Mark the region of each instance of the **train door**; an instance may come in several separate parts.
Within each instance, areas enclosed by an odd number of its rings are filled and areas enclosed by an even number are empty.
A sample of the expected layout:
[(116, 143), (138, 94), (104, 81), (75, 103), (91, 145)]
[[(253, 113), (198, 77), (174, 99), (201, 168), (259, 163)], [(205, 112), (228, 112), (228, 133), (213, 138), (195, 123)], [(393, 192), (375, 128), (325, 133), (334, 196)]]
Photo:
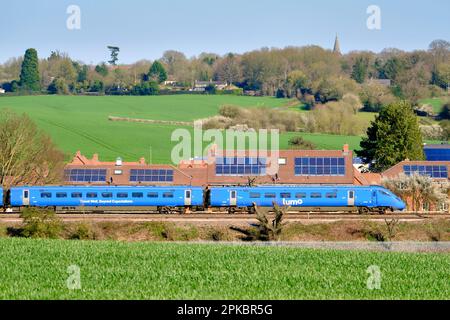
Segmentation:
[(355, 204), (355, 194), (354, 190), (349, 190), (348, 193), (348, 199), (347, 197), (348, 201), (348, 206), (354, 206)]
[(231, 190), (233, 191), (230, 191), (230, 205), (233, 206), (237, 206), (237, 192), (235, 190)]
[(372, 191), (372, 204), (373, 206), (377, 206), (377, 191)]
[(191, 206), (192, 202), (192, 194), (191, 190), (185, 190), (184, 205), (187, 206)]
[(23, 190), (23, 196), (22, 198), (24, 207), (25, 206), (29, 206), (30, 202), (29, 195), (29, 190)]

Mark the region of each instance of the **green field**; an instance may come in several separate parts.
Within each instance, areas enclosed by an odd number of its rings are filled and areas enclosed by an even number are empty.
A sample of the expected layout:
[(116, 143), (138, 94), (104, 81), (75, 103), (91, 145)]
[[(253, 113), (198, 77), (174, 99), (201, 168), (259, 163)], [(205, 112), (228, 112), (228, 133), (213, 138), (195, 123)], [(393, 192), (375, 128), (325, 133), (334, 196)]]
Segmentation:
[[(221, 105), (230, 104), (246, 107), (264, 106), (271, 107), (279, 107), (287, 104), (290, 100), (262, 97), (181, 95), (175, 96), (130, 97), (112, 96), (91, 97), (79, 96), (39, 96), (5, 97), (0, 98), (0, 108), (8, 108), (18, 112), (24, 112), (28, 114), (36, 121), (38, 125), (51, 135), (56, 144), (70, 157), (78, 150), (89, 157), (94, 153), (99, 153), (101, 160), (114, 160), (119, 156), (129, 161), (135, 161), (142, 156), (154, 163), (169, 163), (171, 151), (176, 142), (170, 142), (171, 134), (178, 126), (165, 124), (147, 124), (128, 122), (113, 122), (108, 120), (108, 116), (174, 121), (190, 121), (215, 115)], [(358, 148), (360, 137), (354, 137), (316, 134), (301, 134), (307, 139), (312, 141), (320, 149), (341, 149), (344, 143), (349, 143), (352, 148)], [(280, 144), (281, 148), (288, 148), (287, 142), (293, 133), (282, 134)]]
[[(0, 299), (300, 299), (448, 299), (450, 295), (450, 254), (381, 253), (356, 251), (320, 251), (280, 247), (250, 247), (218, 245), (147, 243), (93, 242), (53, 240), (1, 239), (0, 247)], [(377, 265), (381, 271), (381, 290), (371, 290), (367, 288), (368, 266)], [(81, 290), (68, 290), (66, 282), (69, 276), (67, 268), (73, 264), (80, 268)]]
[(419, 104), (423, 105), (426, 104), (430, 104), (433, 108), (434, 112), (437, 114), (441, 112), (444, 104), (444, 102), (442, 98), (428, 98), (430, 99), (425, 99), (419, 100)]

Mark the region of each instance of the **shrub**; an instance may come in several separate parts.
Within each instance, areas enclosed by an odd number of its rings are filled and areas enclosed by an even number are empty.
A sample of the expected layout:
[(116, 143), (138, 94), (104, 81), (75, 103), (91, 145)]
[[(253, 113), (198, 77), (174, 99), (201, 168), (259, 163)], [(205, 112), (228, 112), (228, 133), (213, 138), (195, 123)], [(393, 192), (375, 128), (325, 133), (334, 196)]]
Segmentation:
[(46, 209), (32, 208), (27, 208), (21, 213), (21, 217), (23, 220), (23, 224), (21, 232), (21, 236), (29, 238), (52, 238), (54, 239), (58, 237), (62, 229), (62, 225), (60, 220), (56, 216), (55, 212), (51, 210)]
[(295, 149), (308, 150), (314, 150), (316, 147), (312, 142), (305, 140), (300, 136), (296, 136), (289, 139), (288, 144), (291, 148)]
[(86, 240), (95, 239), (95, 235), (94, 233), (88, 225), (84, 224), (80, 224), (76, 226), (76, 227), (72, 234), (71, 234), (69, 238), (73, 240)]

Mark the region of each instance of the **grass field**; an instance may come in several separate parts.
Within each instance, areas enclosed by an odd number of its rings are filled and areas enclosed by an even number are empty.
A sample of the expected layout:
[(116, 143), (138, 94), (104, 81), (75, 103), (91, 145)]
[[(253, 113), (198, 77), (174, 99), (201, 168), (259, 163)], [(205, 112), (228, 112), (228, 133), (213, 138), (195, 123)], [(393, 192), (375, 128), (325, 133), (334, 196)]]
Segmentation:
[[(108, 120), (108, 116), (112, 116), (172, 121), (189, 121), (216, 115), (221, 105), (228, 104), (238, 105), (244, 107), (255, 107), (260, 106), (279, 107), (288, 103), (289, 99), (277, 99), (268, 97), (211, 96), (189, 95), (175, 96), (130, 97), (112, 96), (93, 97), (75, 96), (40, 96), (4, 97), (0, 99), (0, 108), (8, 108), (18, 112), (24, 112), (30, 115), (40, 127), (50, 134), (55, 142), (69, 157), (79, 150), (85, 155), (90, 156), (94, 153), (99, 153), (101, 160), (114, 160), (119, 156), (129, 161), (135, 161), (143, 156), (153, 163), (170, 163), (170, 151), (177, 142), (170, 142), (172, 132), (179, 127), (174, 125), (164, 124), (148, 124), (128, 122), (113, 122)], [(340, 149), (344, 143), (349, 143), (352, 148), (358, 148), (360, 137), (337, 136), (316, 134), (301, 134), (306, 138), (316, 144), (319, 149)], [(289, 139), (293, 134), (288, 133), (282, 135), (280, 142), (280, 148), (287, 148)], [(191, 128), (185, 128), (192, 132)]]
[(433, 108), (434, 112), (437, 114), (441, 112), (444, 104), (444, 102), (442, 98), (428, 98), (430, 99), (425, 99), (419, 100), (419, 104), (423, 105), (424, 104), (430, 104)]
[[(450, 254), (428, 254), (384, 253), (348, 251), (322, 251), (277, 247), (251, 247), (216, 245), (201, 245), (149, 243), (89, 242), (80, 241), (1, 239), (0, 247), (0, 299), (299, 299), (447, 299), (450, 295)], [(367, 288), (368, 266), (377, 265), (381, 271), (381, 290), (371, 290)], [(73, 264), (80, 268), (81, 290), (68, 290), (66, 282), (70, 274), (67, 270)]]
[[(176, 95), (172, 96), (150, 96), (145, 97), (113, 96), (90, 97), (84, 96), (36, 96), (0, 97), (0, 109), (8, 108), (20, 113), (24, 112), (30, 115), (35, 122), (49, 134), (60, 149), (66, 153), (68, 161), (79, 150), (86, 156), (91, 157), (93, 153), (98, 153), (102, 161), (113, 161), (119, 156), (128, 161), (135, 161), (142, 157), (151, 163), (171, 163), (171, 151), (177, 142), (171, 142), (171, 135), (178, 126), (171, 124), (150, 124), (131, 122), (123, 122), (109, 121), (107, 116), (173, 121), (190, 121), (216, 115), (221, 105), (230, 104), (245, 107), (252, 107), (263, 106), (277, 108), (281, 107), (290, 109), (294, 108), (291, 100), (268, 97), (252, 97), (213, 95), (209, 96), (197, 95)], [(282, 133), (280, 139), (280, 149), (288, 149), (288, 139), (295, 135), (300, 135), (314, 143), (318, 149), (341, 149), (346, 142), (354, 150), (359, 148), (360, 137), (335, 135), (299, 133)], [(361, 117), (368, 121), (374, 118), (374, 113), (359, 113)], [(183, 127), (188, 130), (192, 133), (192, 127)]]

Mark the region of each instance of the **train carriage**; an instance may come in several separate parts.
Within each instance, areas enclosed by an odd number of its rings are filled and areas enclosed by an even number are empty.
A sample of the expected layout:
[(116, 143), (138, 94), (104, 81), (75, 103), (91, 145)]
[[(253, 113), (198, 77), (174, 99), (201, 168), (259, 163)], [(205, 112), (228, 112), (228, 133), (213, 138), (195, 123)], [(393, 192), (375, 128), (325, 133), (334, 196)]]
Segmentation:
[(378, 186), (361, 187), (357, 186), (257, 186), (255, 187), (213, 187), (210, 191), (210, 205), (213, 207), (232, 207), (244, 210), (248, 210), (255, 205), (259, 207), (272, 207), (274, 202), (281, 206), (288, 206), (299, 211), (338, 211), (338, 210), (367, 212), (372, 211), (401, 210), (405, 209), (405, 205), (402, 200), (385, 188)]
[(0, 207), (3, 207), (4, 203), (4, 195), (3, 190), (4, 189), (0, 188)]
[(12, 207), (54, 207), (59, 211), (66, 211), (91, 210), (96, 211), (121, 208), (155, 208), (165, 212), (171, 208), (182, 208), (203, 207), (203, 190), (201, 187), (181, 186), (177, 187), (173, 186), (162, 187), (154, 186), (147, 186), (143, 187), (139, 186), (99, 186), (40, 186), (38, 187), (17, 187), (11, 188), (10, 199), (10, 203)]

